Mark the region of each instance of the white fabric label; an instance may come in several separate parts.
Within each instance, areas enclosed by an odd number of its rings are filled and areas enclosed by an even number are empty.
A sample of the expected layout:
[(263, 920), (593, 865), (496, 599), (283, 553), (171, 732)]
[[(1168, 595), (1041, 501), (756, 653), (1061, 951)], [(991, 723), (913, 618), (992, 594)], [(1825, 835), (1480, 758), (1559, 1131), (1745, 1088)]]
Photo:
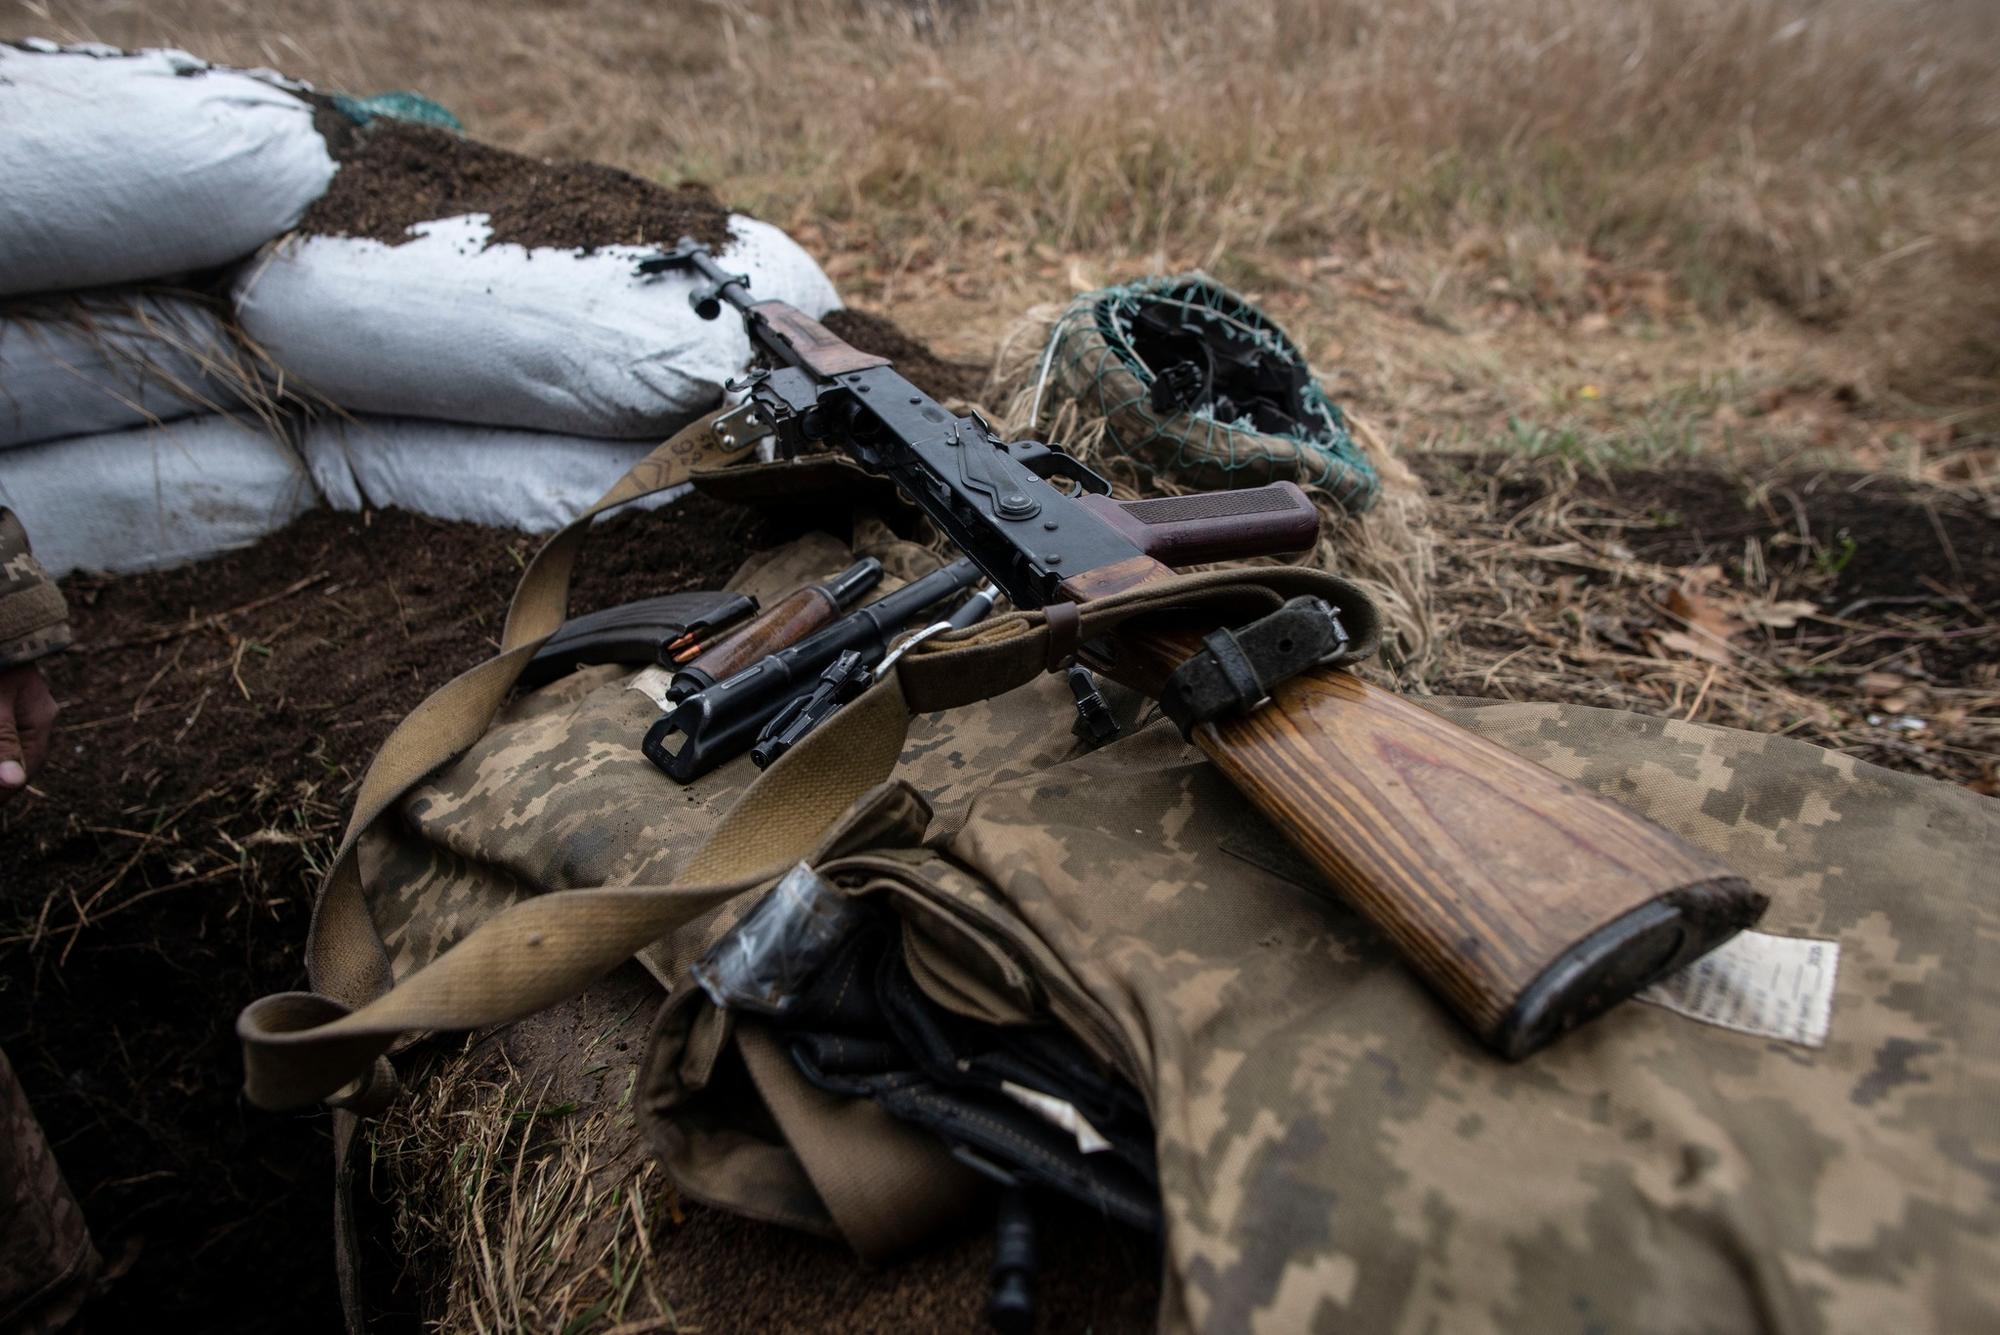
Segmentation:
[(666, 693), (674, 672), (670, 669), (655, 665), (642, 670), (627, 685), (627, 689), (639, 692), (647, 697), (664, 713), (672, 709), (673, 705)]
[(1824, 1045), (1828, 1035), (1840, 947), (1836, 942), (1744, 931), (1692, 964), (1637, 994), (1639, 998), (1700, 1021), (1741, 1032), (1816, 1048)]
[(1031, 1089), (1003, 1080), (1001, 1086), (1003, 1092), (1060, 1128), (1071, 1133), (1075, 1137), (1080, 1153), (1089, 1154), (1111, 1149), (1111, 1145), (1072, 1104), (1055, 1096)]

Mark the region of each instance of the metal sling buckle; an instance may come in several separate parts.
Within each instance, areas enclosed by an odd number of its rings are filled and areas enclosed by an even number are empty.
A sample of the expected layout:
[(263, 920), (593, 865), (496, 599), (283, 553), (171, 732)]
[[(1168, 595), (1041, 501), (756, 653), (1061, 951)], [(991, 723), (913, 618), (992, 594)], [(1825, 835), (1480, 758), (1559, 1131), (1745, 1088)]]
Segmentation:
[(875, 669), (872, 680), (878, 682), (883, 680), (902, 656), (921, 643), (940, 634), (956, 629), (949, 621), (941, 620), (918, 630), (904, 639), (892, 649)]
[(739, 452), (774, 434), (773, 427), (758, 413), (758, 406), (754, 400), (746, 400), (743, 404), (719, 415), (713, 420), (712, 428), (723, 450), (730, 453)]
[(1185, 738), (1198, 723), (1250, 713), (1268, 701), (1272, 687), (1345, 649), (1351, 640), (1335, 608), (1319, 597), (1303, 596), (1289, 600), (1277, 610), (1236, 630), (1221, 628), (1204, 638), (1204, 649), (1181, 664), (1169, 678), (1160, 700), (1163, 711), (1179, 726)]

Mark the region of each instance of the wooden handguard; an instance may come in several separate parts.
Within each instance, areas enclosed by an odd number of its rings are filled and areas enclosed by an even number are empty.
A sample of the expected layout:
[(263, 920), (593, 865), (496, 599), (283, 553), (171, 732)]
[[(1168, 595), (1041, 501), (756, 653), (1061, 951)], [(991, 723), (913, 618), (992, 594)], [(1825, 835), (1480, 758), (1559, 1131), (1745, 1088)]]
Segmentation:
[[(1430, 985), (1490, 1048), (1517, 1059), (1711, 949), (1759, 917), (1767, 900), (1720, 862), (1653, 823), (1342, 669), (1319, 668), (1281, 683), (1264, 706), (1244, 716), (1196, 726), (1193, 739), (1349, 902), (1386, 933)], [(1115, 660), (1098, 660), (1107, 675), (1150, 694), (1201, 644), (1194, 634), (1119, 632)]]

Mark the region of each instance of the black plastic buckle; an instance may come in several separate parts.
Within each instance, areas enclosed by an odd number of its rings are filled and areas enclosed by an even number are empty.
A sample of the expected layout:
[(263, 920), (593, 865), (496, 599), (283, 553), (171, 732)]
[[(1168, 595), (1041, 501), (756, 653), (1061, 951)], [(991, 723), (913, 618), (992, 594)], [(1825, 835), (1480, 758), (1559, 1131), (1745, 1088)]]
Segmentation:
[(1072, 664), (1066, 671), (1066, 681), (1075, 699), (1078, 716), (1071, 731), (1089, 746), (1095, 747), (1119, 736), (1120, 725), (1100, 691), (1092, 673), (1080, 664)]

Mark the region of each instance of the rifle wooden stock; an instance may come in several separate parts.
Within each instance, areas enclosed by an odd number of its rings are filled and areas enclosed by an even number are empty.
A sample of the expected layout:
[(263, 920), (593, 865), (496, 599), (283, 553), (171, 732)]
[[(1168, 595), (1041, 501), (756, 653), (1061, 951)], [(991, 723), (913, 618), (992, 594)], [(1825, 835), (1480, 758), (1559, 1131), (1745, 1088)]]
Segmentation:
[[(1320, 668), (1280, 684), (1267, 704), (1247, 715), (1196, 727), (1194, 741), (1354, 906), (1390, 937), (1426, 981), (1490, 1048), (1517, 1059), (1712, 948), (1757, 919), (1767, 901), (1725, 865), (1643, 818), (1344, 670)], [(1112, 657), (1092, 659), (1110, 677), (1156, 697), (1170, 672), (1202, 647), (1197, 630), (1119, 632)], [(1135, 583), (1125, 571), (1106, 585)]]

